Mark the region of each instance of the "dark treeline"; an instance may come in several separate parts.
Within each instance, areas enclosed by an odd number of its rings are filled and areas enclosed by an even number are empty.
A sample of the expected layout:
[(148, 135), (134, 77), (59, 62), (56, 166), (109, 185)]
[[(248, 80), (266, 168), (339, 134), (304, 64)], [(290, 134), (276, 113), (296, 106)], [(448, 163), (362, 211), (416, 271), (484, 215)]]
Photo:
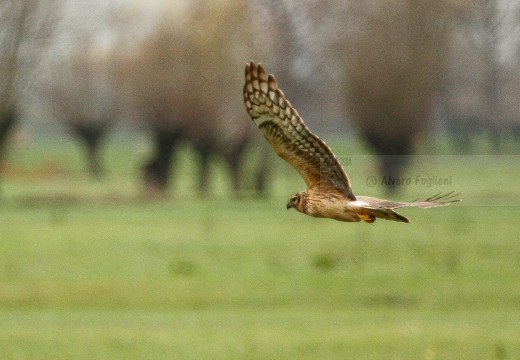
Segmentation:
[[(188, 143), (196, 152), (199, 162), (198, 188), (206, 193), (210, 159), (222, 157), (228, 166), (234, 189), (238, 190), (243, 186), (242, 166), (246, 149), (261, 138), (244, 111), (241, 95), (244, 63), (251, 59), (264, 63), (276, 76), (290, 99), (313, 130), (359, 135), (380, 158), (380, 173), (397, 179), (404, 170), (411, 155), (432, 128), (450, 134), (458, 152), (470, 152), (473, 140), (485, 134), (498, 152), (504, 139), (520, 135), (518, 36), (520, 10), (514, 3), (493, 1), (421, 1), (415, 0), (356, 2), (333, 0), (262, 2), (253, 0), (181, 1), (76, 2), (60, 0), (0, 2), (6, 21), (0, 25), (0, 67), (1, 71), (0, 148), (8, 152), (7, 136), (21, 120), (33, 125), (45, 117), (53, 119), (81, 141), (86, 151), (89, 170), (96, 176), (102, 176), (100, 153), (106, 134), (118, 123), (145, 129), (153, 141), (153, 153), (142, 166), (142, 177), (150, 188), (164, 190), (175, 172), (174, 153), (181, 143)], [(266, 189), (267, 156), (261, 155), (255, 171), (256, 189), (261, 192)], [(22, 114), (46, 113), (33, 119)]]

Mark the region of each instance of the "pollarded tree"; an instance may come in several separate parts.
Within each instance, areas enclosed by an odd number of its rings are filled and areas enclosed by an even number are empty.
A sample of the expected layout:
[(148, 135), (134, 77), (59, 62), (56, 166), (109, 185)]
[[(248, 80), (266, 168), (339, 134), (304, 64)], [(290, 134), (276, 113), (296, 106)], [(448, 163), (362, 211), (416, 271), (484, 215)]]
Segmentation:
[(395, 178), (399, 178), (408, 162), (408, 155), (413, 154), (416, 141), (427, 128), (434, 101), (444, 75), (447, 41), (449, 6), (442, 1), (402, 0), (387, 2), (382, 1), (366, 3), (359, 13), (361, 26), (357, 34), (347, 39), (348, 50), (345, 54), (347, 73), (346, 91), (349, 105), (354, 121), (362, 136), (380, 158), (380, 175)]
[(0, 2), (0, 11), (2, 18), (0, 25), (0, 159), (2, 155), (8, 134), (13, 127), (18, 117), (19, 103), (20, 99), (34, 81), (37, 75), (38, 66), (42, 61), (53, 31), (56, 27), (59, 16), (61, 3), (57, 0), (23, 0), (13, 1), (5, 0)]

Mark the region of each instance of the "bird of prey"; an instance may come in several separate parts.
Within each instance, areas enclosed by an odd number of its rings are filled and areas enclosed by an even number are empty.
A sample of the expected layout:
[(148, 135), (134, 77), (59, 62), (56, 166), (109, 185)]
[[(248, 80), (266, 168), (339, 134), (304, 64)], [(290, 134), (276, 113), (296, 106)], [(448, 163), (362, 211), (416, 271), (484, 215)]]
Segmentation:
[(408, 223), (409, 219), (394, 211), (394, 209), (405, 207), (413, 207), (426, 208), (447, 205), (458, 200), (454, 198), (460, 194), (450, 193), (431, 197), (423, 201), (398, 202), (366, 196), (354, 196), (348, 176), (331, 150), (320, 138), (311, 132), (279, 88), (273, 75), (268, 75), (262, 65), (252, 61), (246, 65), (243, 92), (246, 109), (252, 119), (277, 154), (291, 165), (303, 177), (308, 190), (299, 192), (291, 198), (287, 204), (287, 209), (293, 208), (302, 213), (315, 217), (331, 218), (336, 220), (348, 222), (358, 222), (362, 220), (371, 224), (378, 218)]

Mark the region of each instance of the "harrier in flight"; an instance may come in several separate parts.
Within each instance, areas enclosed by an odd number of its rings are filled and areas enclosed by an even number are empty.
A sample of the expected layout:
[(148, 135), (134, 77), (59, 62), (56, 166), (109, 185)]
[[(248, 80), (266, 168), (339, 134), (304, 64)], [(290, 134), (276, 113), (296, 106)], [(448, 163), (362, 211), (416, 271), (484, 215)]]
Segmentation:
[(291, 198), (287, 204), (287, 209), (294, 208), (300, 212), (311, 216), (328, 218), (348, 222), (358, 222), (362, 220), (371, 224), (378, 218), (409, 223), (408, 219), (393, 210), (404, 207), (413, 207), (426, 208), (447, 205), (458, 200), (453, 198), (459, 194), (450, 193), (431, 197), (423, 201), (405, 202), (397, 202), (365, 196), (354, 196), (348, 176), (331, 150), (320, 138), (312, 133), (278, 87), (274, 75), (267, 75), (263, 66), (252, 61), (245, 68), (245, 84), (243, 90), (244, 100), (247, 111), (276, 153), (297, 170), (307, 185), (307, 191), (301, 191)]

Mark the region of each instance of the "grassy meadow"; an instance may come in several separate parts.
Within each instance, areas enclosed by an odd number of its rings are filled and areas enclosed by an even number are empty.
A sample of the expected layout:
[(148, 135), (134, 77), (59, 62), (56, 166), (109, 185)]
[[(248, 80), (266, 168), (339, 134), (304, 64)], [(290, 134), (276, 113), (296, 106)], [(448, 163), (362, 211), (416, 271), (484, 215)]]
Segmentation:
[[(137, 169), (146, 152), (123, 141), (111, 141), (104, 155), (107, 177), (97, 182), (83, 172), (83, 156), (73, 142), (52, 140), (10, 149), (4, 166), (0, 205), (0, 359), (520, 359), (520, 190), (516, 183), (520, 172), (520, 155), (420, 155), (413, 157), (395, 199), (411, 200), (453, 190), (462, 192), (463, 201), (444, 208), (400, 210), (413, 222), (409, 225), (378, 220), (373, 224), (339, 222), (308, 217), (285, 209), (287, 199), (305, 186), (294, 171), (273, 156), (273, 182), (267, 198), (231, 196), (223, 164), (214, 162), (211, 195), (203, 199), (195, 194), (196, 158), (187, 148), (177, 158), (177, 172), (168, 197), (150, 198), (142, 195)], [(337, 140), (330, 142), (350, 177), (356, 194), (385, 196), (373, 157), (366, 155), (359, 144)], [(252, 151), (247, 163), (252, 168), (256, 155)], [(443, 146), (436, 154), (451, 154)], [(374, 184), (366, 180), (376, 175)]]

